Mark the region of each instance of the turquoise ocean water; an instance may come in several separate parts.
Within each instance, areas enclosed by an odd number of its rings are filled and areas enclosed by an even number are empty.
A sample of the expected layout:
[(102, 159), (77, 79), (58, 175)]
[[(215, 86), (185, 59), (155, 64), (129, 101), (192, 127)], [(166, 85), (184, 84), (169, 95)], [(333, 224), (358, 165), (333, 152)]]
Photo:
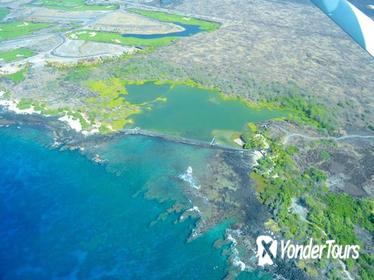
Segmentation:
[[(209, 158), (210, 152), (187, 146), (180, 147), (176, 144), (167, 143), (160, 140), (142, 137), (130, 137), (99, 145), (98, 149), (104, 158), (114, 160), (108, 165), (98, 165), (77, 151), (60, 151), (50, 148), (51, 142), (47, 132), (39, 128), (23, 127), (19, 130), (15, 127), (1, 127), (0, 135), (0, 279), (33, 279), (37, 280), (50, 279), (221, 279), (227, 274), (227, 261), (220, 251), (212, 247), (215, 240), (222, 238), (224, 227), (218, 226), (199, 238), (191, 242), (185, 242), (197, 221), (190, 219), (182, 223), (175, 223), (179, 216), (172, 214), (165, 220), (158, 222), (151, 226), (152, 222), (178, 199), (186, 203), (179, 191), (181, 182), (176, 177), (188, 165), (192, 165), (196, 168)], [(164, 201), (146, 198), (143, 194), (152, 197), (165, 197)], [(257, 279), (252, 274), (248, 279)]]

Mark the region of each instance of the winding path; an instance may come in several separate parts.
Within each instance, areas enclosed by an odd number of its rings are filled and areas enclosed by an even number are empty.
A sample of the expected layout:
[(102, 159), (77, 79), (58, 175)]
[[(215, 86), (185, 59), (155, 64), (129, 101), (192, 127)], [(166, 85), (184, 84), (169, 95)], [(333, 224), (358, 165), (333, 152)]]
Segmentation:
[(343, 141), (351, 139), (359, 139), (374, 140), (374, 135), (362, 135), (354, 134), (341, 136), (337, 137), (327, 136), (312, 136), (304, 134), (298, 133), (291, 133), (282, 127), (275, 125), (274, 127), (278, 128), (280, 130), (286, 134), (286, 135), (283, 140), (283, 144), (287, 144), (291, 138), (297, 138), (295, 137), (303, 138), (309, 140), (328, 140), (339, 141)]

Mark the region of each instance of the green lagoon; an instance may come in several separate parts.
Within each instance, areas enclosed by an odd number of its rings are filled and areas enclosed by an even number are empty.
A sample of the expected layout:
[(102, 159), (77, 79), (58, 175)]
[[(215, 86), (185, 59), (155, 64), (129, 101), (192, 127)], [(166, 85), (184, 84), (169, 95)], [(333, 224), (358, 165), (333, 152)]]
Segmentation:
[(288, 116), (286, 112), (281, 110), (259, 109), (249, 107), (246, 103), (237, 99), (228, 99), (219, 94), (216, 91), (181, 85), (172, 86), (167, 84), (159, 85), (150, 82), (140, 85), (132, 84), (126, 86), (128, 94), (123, 96), (126, 100), (133, 104), (141, 104), (143, 109), (141, 113), (132, 116), (133, 123), (132, 127), (138, 127), (142, 129), (190, 138), (199, 140), (208, 141), (215, 137), (222, 142), (231, 142), (232, 137), (243, 131), (249, 122), (260, 122), (276, 118)]

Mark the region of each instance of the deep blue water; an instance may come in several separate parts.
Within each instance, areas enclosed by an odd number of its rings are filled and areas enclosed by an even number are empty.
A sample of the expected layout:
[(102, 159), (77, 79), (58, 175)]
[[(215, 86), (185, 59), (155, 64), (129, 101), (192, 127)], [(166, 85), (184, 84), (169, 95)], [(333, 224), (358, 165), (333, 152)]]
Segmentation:
[(0, 134), (0, 279), (150, 279), (220, 279), (226, 274), (227, 264), (220, 251), (212, 247), (213, 242), (222, 236), (225, 227), (219, 226), (192, 242), (185, 242), (196, 222), (191, 219), (181, 223), (174, 223), (178, 217), (174, 214), (150, 227), (151, 222), (171, 204), (170, 199), (162, 203), (156, 200), (145, 199), (143, 195), (133, 196), (140, 190), (150, 186), (150, 182), (156, 178), (168, 185), (169, 189), (178, 194), (179, 181), (175, 180), (175, 175), (184, 169), (189, 159), (197, 164), (207, 155), (187, 146), (182, 149), (159, 140), (141, 137), (133, 137), (100, 146), (103, 156), (108, 158), (116, 156), (119, 160), (110, 166), (98, 165), (76, 151), (59, 151), (49, 148), (50, 141), (45, 132), (38, 129), (22, 127), (21, 129), (2, 127)]
[(172, 22), (175, 24), (180, 26), (184, 28), (184, 31), (166, 33), (164, 34), (124, 34), (121, 36), (126, 37), (132, 37), (142, 39), (155, 39), (167, 37), (185, 37), (192, 36), (202, 31), (200, 27), (201, 26), (196, 25), (184, 24), (177, 22)]

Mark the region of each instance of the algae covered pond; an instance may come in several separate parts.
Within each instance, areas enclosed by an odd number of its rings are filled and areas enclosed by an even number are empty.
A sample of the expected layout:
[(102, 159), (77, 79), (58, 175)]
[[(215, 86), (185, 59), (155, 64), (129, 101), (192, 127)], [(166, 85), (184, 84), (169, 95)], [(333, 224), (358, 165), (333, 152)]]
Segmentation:
[(141, 85), (127, 85), (126, 87), (128, 94), (123, 97), (132, 104), (142, 104), (143, 109), (141, 114), (132, 115), (133, 122), (132, 127), (138, 127), (142, 129), (207, 141), (211, 140), (213, 136), (226, 142), (245, 128), (248, 122), (260, 122), (275, 118), (287, 116), (285, 111), (265, 109), (255, 109), (250, 107), (240, 100), (227, 100), (215, 91), (182, 85), (170, 86), (172, 85), (157, 85), (154, 83), (149, 82)]

